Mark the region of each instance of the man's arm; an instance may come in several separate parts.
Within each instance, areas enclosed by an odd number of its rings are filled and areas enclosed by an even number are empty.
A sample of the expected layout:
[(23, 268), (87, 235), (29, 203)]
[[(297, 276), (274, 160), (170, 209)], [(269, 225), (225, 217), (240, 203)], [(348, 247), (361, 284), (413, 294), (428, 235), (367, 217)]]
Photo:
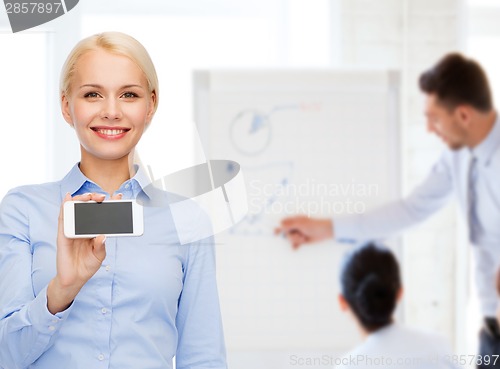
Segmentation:
[(453, 183), (450, 166), (444, 155), (434, 166), (426, 179), (405, 198), (395, 201), (359, 215), (340, 216), (332, 221), (331, 219), (313, 219), (303, 216), (296, 216), (283, 219), (280, 226), (276, 229), (276, 233), (283, 233), (290, 241), (293, 247), (297, 248), (304, 244), (311, 243), (333, 238), (341, 242), (349, 240), (363, 240), (383, 238), (393, 235), (428, 218), (443, 206), (448, 201), (453, 189)]

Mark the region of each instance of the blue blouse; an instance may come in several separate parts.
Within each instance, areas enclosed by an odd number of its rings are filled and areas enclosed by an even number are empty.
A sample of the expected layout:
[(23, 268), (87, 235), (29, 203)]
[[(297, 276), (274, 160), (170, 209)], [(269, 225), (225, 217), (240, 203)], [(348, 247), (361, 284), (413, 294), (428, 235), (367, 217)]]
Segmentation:
[[(56, 273), (56, 241), (58, 216), (63, 197), (68, 192), (73, 195), (95, 192), (107, 194), (97, 185), (84, 176), (77, 164), (61, 181), (15, 188), (8, 193), (0, 205), (0, 368), (83, 368), (138, 368), (145, 369), (172, 368), (172, 360), (175, 354), (177, 368), (226, 368), (225, 349), (216, 282), (213, 237), (184, 245), (180, 244), (169, 207), (153, 202), (144, 208), (144, 234), (139, 237), (108, 237), (106, 241), (106, 257), (97, 273), (86, 283), (68, 309), (53, 316), (47, 309), (46, 287)], [(119, 190), (125, 199), (141, 198), (148, 200), (153, 196), (165, 195), (148, 189), (148, 180), (141, 167), (134, 177), (123, 183)], [(205, 216), (193, 206), (193, 232), (209, 223)]]

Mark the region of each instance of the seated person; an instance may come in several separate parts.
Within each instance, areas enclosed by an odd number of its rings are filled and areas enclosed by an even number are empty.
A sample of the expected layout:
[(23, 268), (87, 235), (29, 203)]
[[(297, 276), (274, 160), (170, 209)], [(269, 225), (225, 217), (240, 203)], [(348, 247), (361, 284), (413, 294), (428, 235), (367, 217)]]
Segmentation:
[[(484, 344), (483, 349), (484, 352), (489, 352), (497, 354), (500, 354), (500, 329), (499, 325), (500, 319), (500, 303), (497, 308), (497, 318), (490, 317), (485, 319), (484, 323), (480, 331), (480, 341)], [(487, 363), (483, 363), (477, 366), (478, 369), (487, 368), (500, 368), (500, 357), (493, 355), (484, 355), (486, 360), (491, 362), (488, 367)], [(496, 279), (496, 287), (499, 297), (500, 295), (500, 269), (498, 269)]]
[(371, 243), (352, 250), (347, 256), (342, 266), (340, 278), (341, 284), (341, 292), (339, 299), (342, 310), (348, 312), (358, 325), (363, 338), (363, 342), (342, 358), (341, 365), (336, 367), (341, 369), (354, 368), (396, 368), (400, 369), (415, 368), (437, 369), (442, 368), (458, 368), (458, 364), (453, 364), (453, 354), (445, 339), (437, 335), (409, 328), (394, 322), (393, 313), (402, 295), (402, 287), (398, 263), (393, 253), (387, 248)]

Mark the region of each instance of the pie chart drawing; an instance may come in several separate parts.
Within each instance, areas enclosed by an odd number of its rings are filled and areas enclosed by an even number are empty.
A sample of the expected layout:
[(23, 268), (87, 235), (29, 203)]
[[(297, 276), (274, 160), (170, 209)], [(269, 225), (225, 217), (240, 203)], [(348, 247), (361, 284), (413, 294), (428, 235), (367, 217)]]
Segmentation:
[(270, 143), (272, 136), (271, 123), (268, 114), (263, 113), (256, 110), (244, 110), (237, 114), (231, 123), (230, 128), (230, 135), (231, 141), (236, 149), (242, 154), (250, 156), (254, 156), (259, 154), (266, 150)]

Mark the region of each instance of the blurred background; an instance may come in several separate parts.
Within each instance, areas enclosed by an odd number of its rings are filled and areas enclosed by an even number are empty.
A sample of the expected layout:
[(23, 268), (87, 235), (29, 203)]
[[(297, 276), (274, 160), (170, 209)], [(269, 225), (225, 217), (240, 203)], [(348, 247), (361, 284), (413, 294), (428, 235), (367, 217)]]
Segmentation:
[[(478, 60), (489, 75), (497, 106), (500, 87), (500, 34), (500, 2), (493, 0), (190, 0), (178, 1), (82, 0), (71, 12), (47, 24), (16, 34), (11, 33), (6, 13), (0, 11), (0, 106), (2, 111), (0, 145), (3, 172), (0, 187), (1, 196), (14, 186), (60, 179), (79, 158), (78, 140), (60, 114), (58, 90), (59, 72), (67, 54), (78, 40), (94, 33), (114, 30), (129, 33), (145, 45), (155, 63), (160, 79), (160, 107), (139, 151), (164, 174), (192, 165), (204, 156), (225, 155), (224, 159), (239, 160), (228, 151), (211, 149), (210, 143), (230, 147), (231, 136), (217, 136), (217, 123), (204, 118), (201, 105), (211, 102), (196, 94), (201, 82), (194, 77), (196, 71), (241, 71), (242, 78), (253, 72), (317, 73), (323, 71), (394, 71), (398, 74), (397, 127), (390, 134), (396, 145), (372, 154), (395, 159), (393, 163), (397, 168), (390, 174), (397, 193), (406, 194), (423, 179), (443, 148), (440, 140), (426, 132), (422, 96), (417, 87), (418, 75), (449, 51), (461, 51)], [(272, 224), (290, 213), (274, 214), (265, 235), (235, 238), (229, 231), (219, 235), (218, 276), (229, 363), (232, 368), (287, 368), (300, 366), (298, 359), (336, 356), (350, 349), (360, 338), (354, 325), (341, 314), (336, 304), (338, 255), (348, 246), (323, 244), (293, 253), (285, 240), (271, 236)], [(387, 241), (398, 250), (404, 274), (405, 297), (397, 318), (410, 325), (437, 331), (449, 338), (457, 354), (475, 353), (479, 317), (471, 278), (469, 249), (463, 237), (464, 228), (453, 204), (422, 225), (409, 231), (401, 238)], [(302, 113), (323, 108), (319, 97), (304, 97), (299, 101)], [(300, 132), (290, 132), (281, 140), (291, 146), (294, 155), (309, 152), (307, 147), (294, 146), (294, 140), (300, 140)], [(336, 171), (323, 151), (316, 159), (322, 171)], [(263, 162), (250, 155), (242, 160), (243, 171)], [(294, 119), (292, 108), (281, 119)], [(273, 104), (261, 108), (271, 112)], [(321, 174), (307, 178), (321, 180)], [(256, 108), (257, 100), (247, 106)], [(286, 291), (278, 296), (276, 290)]]

